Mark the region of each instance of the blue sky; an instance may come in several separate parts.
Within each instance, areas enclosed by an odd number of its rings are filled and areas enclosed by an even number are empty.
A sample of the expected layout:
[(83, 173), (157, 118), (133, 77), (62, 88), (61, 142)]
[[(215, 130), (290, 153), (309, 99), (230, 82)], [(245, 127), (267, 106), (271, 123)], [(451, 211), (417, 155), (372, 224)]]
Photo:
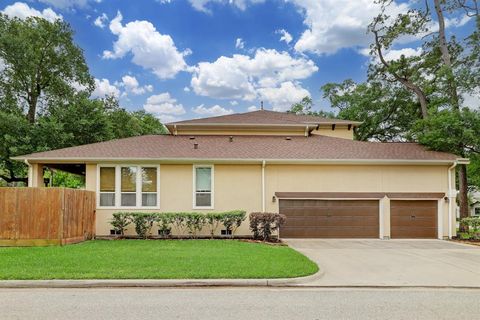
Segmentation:
[[(144, 109), (155, 114), (164, 122), (254, 110), (263, 100), (266, 108), (283, 111), (306, 95), (313, 97), (315, 108), (329, 110), (328, 102), (323, 100), (319, 89), (324, 83), (337, 82), (350, 78), (359, 81), (365, 79), (369, 58), (366, 53), (370, 39), (366, 32), (366, 27), (379, 8), (370, 0), (136, 0), (42, 0), (8, 1), (1, 0), (0, 10), (9, 15), (21, 17), (36, 15), (51, 19), (60, 18), (69, 22), (75, 31), (75, 41), (84, 49), (87, 62), (97, 85), (93, 97), (102, 97), (106, 94), (117, 95), (122, 106), (132, 110)], [(387, 55), (393, 59), (403, 53), (409, 55), (421, 52), (417, 38), (400, 41)], [(449, 32), (461, 35), (473, 29), (473, 22), (462, 16), (455, 16), (448, 19)], [(392, 14), (404, 11), (416, 4), (402, 1), (393, 3), (388, 12)]]

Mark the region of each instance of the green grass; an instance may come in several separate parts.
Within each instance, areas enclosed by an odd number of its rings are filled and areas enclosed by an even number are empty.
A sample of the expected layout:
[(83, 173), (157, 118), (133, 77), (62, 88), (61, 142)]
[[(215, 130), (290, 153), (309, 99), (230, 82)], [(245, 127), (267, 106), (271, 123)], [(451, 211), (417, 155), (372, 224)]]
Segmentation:
[(15, 248), (0, 248), (0, 279), (191, 279), (238, 278), (281, 278), (305, 276), (315, 273), (318, 269), (317, 265), (301, 254), (286, 246), (274, 246), (263, 244), (243, 242), (235, 240), (128, 240), (108, 241), (96, 240), (68, 246)]

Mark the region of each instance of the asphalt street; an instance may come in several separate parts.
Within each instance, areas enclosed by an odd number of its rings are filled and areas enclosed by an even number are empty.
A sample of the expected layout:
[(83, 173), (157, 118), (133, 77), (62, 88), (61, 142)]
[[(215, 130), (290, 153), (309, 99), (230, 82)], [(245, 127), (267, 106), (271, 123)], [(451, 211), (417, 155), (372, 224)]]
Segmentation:
[(464, 289), (337, 289), (315, 288), (208, 288), (188, 289), (148, 288), (104, 289), (0, 289), (0, 319), (70, 319), (211, 319), (273, 319), (278, 320), (289, 319), (476, 319), (480, 319), (480, 290)]

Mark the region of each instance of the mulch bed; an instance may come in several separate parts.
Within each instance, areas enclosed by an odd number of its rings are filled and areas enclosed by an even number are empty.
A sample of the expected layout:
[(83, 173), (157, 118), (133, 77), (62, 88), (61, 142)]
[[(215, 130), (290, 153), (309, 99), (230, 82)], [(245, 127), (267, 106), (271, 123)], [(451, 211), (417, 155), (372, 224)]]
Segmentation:
[(464, 239), (466, 240), (460, 239), (451, 239), (450, 241), (466, 244), (478, 246), (480, 246), (480, 240), (474, 239), (468, 239), (470, 240)]

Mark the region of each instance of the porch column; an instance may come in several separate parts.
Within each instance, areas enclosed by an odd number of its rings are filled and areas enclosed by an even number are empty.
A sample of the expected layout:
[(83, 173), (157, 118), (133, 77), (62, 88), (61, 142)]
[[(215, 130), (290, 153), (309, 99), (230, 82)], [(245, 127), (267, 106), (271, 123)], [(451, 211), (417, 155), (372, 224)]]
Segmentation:
[(43, 171), (44, 167), (43, 164), (36, 163), (32, 163), (29, 167), (28, 182), (28, 186), (31, 187), (45, 187), (44, 182)]

